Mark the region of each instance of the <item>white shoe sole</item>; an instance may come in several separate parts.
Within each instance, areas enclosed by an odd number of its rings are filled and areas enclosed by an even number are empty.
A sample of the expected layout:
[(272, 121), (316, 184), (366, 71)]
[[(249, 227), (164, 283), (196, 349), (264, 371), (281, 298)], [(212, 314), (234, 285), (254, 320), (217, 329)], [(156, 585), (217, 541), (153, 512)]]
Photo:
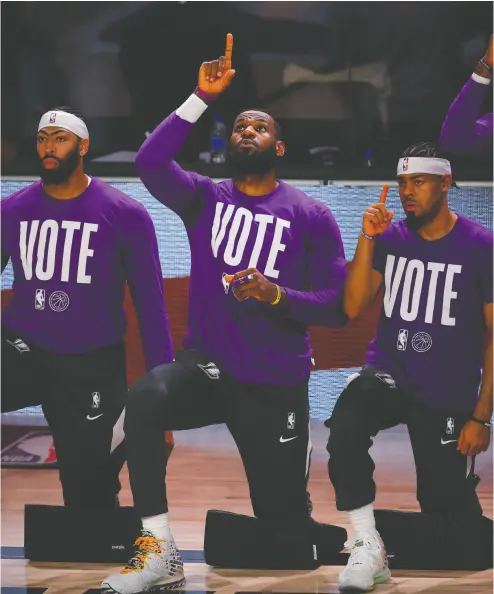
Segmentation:
[[(169, 590), (183, 586), (187, 583), (185, 577), (183, 577), (177, 580), (161, 583), (154, 584), (148, 588), (135, 594), (143, 594), (149, 592), (154, 593), (165, 592)], [(100, 592), (107, 594), (121, 594), (120, 590), (116, 590), (104, 581), (100, 587)]]
[(377, 574), (374, 578), (373, 584), (366, 588), (362, 588), (354, 585), (339, 585), (340, 592), (368, 592), (374, 590), (375, 585), (379, 584), (384, 583), (390, 579), (391, 575), (391, 571), (387, 568)]

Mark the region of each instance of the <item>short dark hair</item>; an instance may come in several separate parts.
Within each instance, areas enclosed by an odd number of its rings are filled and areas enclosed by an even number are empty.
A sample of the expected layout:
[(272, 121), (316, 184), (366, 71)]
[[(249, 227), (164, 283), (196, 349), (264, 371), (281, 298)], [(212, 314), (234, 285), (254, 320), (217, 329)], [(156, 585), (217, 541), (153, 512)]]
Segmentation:
[(436, 144), (432, 142), (419, 142), (414, 144), (413, 144), (406, 148), (402, 155), (403, 158), (408, 157), (420, 157), (441, 158), (446, 159), (448, 158), (442, 149)]
[(82, 114), (82, 113), (75, 109), (69, 106), (58, 106), (48, 111), (63, 111), (67, 113), (71, 114), (79, 118), (80, 119), (87, 125), (86, 119), (85, 118)]
[[(423, 157), (436, 158), (449, 159), (448, 155), (445, 152), (438, 144), (431, 142), (417, 142), (407, 147), (404, 151), (402, 155), (403, 158), (408, 157)], [(451, 187), (458, 188), (457, 184), (453, 181)]]

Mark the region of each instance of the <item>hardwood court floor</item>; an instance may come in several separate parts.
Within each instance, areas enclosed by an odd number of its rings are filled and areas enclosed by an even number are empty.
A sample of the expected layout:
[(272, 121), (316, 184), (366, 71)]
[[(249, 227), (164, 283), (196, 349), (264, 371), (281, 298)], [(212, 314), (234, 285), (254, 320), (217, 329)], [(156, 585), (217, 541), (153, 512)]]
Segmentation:
[[(233, 442), (223, 425), (199, 430), (175, 433), (176, 446), (169, 465), (168, 490), (173, 531), (178, 545), (184, 552), (186, 574), (188, 581), (186, 590), (190, 592), (233, 594), (237, 592), (338, 593), (337, 582), (339, 567), (323, 567), (311, 572), (298, 571), (288, 572), (214, 570), (198, 560), (201, 556), (205, 515), (208, 509), (217, 508), (248, 514), (252, 514), (242, 466)], [(29, 594), (48, 593), (80, 594), (97, 591), (102, 580), (113, 568), (103, 565), (31, 564), (22, 559), (5, 558), (9, 547), (23, 547), (23, 508), (26, 503), (61, 504), (61, 497), (56, 470), (13, 470), (3, 469), (2, 474), (2, 560), (1, 591), (7, 594)], [(416, 510), (413, 458), (406, 429), (399, 427), (379, 434), (371, 451), (376, 463), (376, 481), (378, 488), (376, 507), (403, 510)], [(461, 593), (476, 594), (493, 593), (493, 572), (395, 571), (387, 584), (376, 587), (376, 594), (394, 594), (431, 593), (454, 594)], [(334, 493), (327, 477), (325, 447), (327, 431), (321, 422), (312, 422), (312, 437), (314, 447), (309, 488), (314, 505), (314, 516), (317, 520), (348, 527), (345, 514), (338, 512), (334, 504)], [(477, 459), (476, 470), (482, 479), (478, 489), (485, 515), (492, 517), (492, 448)], [(122, 475), (123, 491), (120, 499), (123, 505), (132, 505), (127, 473), (125, 469)]]

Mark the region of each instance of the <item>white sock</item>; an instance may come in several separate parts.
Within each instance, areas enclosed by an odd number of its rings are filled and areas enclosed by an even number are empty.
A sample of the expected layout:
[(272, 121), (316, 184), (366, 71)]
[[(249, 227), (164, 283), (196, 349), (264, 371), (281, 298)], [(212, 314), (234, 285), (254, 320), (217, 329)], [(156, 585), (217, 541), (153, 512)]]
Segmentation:
[(164, 540), (169, 540), (173, 539), (171, 531), (169, 522), (168, 513), (158, 515), (144, 518), (142, 520), (143, 529), (152, 533), (156, 538)]
[(371, 503), (366, 506), (349, 511), (348, 515), (355, 533), (366, 532), (372, 534), (377, 533), (375, 525), (375, 520), (373, 506)]

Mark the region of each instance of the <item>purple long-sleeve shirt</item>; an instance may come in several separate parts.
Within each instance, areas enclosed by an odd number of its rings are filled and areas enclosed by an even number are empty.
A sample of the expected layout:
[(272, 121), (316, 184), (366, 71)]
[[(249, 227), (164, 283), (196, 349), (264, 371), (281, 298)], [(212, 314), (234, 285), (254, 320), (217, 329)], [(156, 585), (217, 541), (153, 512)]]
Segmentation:
[(14, 295), (3, 315), (3, 324), (39, 348), (59, 354), (83, 353), (123, 340), (126, 325), (123, 307), (125, 285), (128, 281), (139, 322), (147, 369), (173, 360), (173, 347), (164, 299), (162, 273), (159, 259), (157, 241), (152, 220), (142, 205), (106, 183), (94, 178), (84, 192), (76, 198), (68, 200), (54, 199), (44, 192), (42, 182), (37, 182), (1, 200), (2, 260), (3, 267), (11, 257), (14, 273)]
[(493, 140), (493, 113), (483, 113), (484, 105), (489, 86), (476, 82), (473, 78), (469, 79), (450, 107), (442, 127), (440, 142), (444, 148), (454, 154), (475, 155), (481, 154), (492, 150)]
[[(185, 347), (204, 351), (223, 369), (239, 381), (277, 385), (291, 385), (309, 376), (311, 352), (307, 330), (307, 324), (342, 325), (346, 322), (341, 306), (341, 297), (346, 271), (346, 262), (340, 232), (332, 214), (327, 207), (281, 181), (272, 193), (262, 196), (248, 196), (237, 189), (232, 180), (215, 183), (210, 178), (182, 170), (173, 159), (184, 143), (193, 125), (173, 113), (148, 138), (138, 152), (135, 164), (142, 180), (152, 195), (179, 215), (185, 224), (191, 248), (191, 264), (188, 329)], [(237, 302), (223, 277), (251, 267), (257, 268), (267, 279), (286, 288), (289, 305), (288, 312), (253, 299)]]

